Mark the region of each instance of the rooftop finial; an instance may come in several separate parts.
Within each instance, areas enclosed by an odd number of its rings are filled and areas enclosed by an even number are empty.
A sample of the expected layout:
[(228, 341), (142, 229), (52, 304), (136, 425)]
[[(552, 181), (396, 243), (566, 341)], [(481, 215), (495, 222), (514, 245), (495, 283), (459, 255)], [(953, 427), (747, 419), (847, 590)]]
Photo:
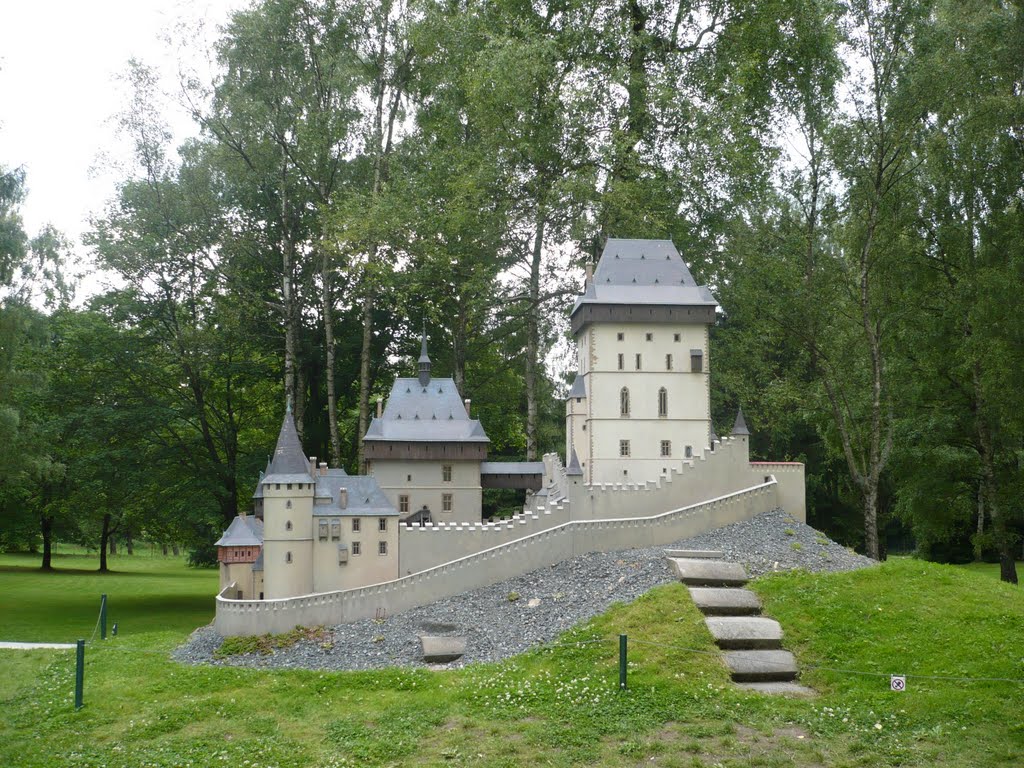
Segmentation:
[(430, 381), (431, 363), (427, 350), (426, 324), (424, 319), (421, 343), (421, 352), (418, 363), (418, 378), (420, 385), (424, 388), (428, 386)]

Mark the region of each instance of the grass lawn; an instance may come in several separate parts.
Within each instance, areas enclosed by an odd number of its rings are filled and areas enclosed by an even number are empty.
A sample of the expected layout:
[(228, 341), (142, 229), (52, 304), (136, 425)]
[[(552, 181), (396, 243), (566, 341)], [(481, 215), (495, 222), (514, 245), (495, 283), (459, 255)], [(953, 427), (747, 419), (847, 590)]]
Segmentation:
[[(657, 588), (629, 606), (620, 606), (567, 634), (560, 647), (528, 653), (507, 662), (452, 671), (396, 670), (354, 673), (182, 667), (169, 661), (166, 653), (184, 638), (189, 627), (133, 632), (91, 646), (87, 652), (85, 709), (73, 712), (73, 653), (0, 654), (6, 686), (0, 690), (0, 766), (279, 766), (624, 766), (1020, 766), (1024, 761), (1024, 684), (932, 679), (914, 675), (1024, 679), (1024, 592), (966, 569), (900, 559), (866, 571), (835, 575), (777, 574), (755, 582), (769, 613), (779, 619), (818, 697), (810, 700), (777, 699), (734, 690), (700, 617), (680, 584)], [(617, 690), (617, 634), (630, 636), (630, 688)], [(889, 673), (909, 674), (907, 692), (889, 691)], [(20, 590), (45, 594), (44, 586)]]
[(99, 574), (97, 554), (55, 554), (53, 559), (54, 573), (44, 573), (39, 570), (40, 557), (36, 555), (0, 555), (0, 617), (0, 641), (73, 642), (78, 638), (89, 639), (96, 625), (101, 594), (108, 594), (108, 626), (117, 621), (121, 635), (166, 630), (186, 632), (212, 620), (218, 581), (216, 569), (187, 569), (184, 557), (167, 557), (143, 552), (132, 556), (118, 555), (107, 559), (111, 573)]
[[(997, 579), (1000, 577), (1000, 563), (995, 563), (973, 562), (959, 566), (959, 567)], [(1016, 566), (1018, 577), (1021, 581), (1024, 581), (1024, 561), (1017, 561)]]

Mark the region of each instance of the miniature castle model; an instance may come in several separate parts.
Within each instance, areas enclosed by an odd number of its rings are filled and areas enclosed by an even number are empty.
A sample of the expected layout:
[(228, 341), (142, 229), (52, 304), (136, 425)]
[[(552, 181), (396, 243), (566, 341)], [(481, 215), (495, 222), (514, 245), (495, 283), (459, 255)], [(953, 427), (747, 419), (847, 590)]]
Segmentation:
[[(352, 476), (305, 456), (288, 408), (272, 460), (256, 488), (254, 515), (239, 515), (217, 543), (222, 570), (215, 625), (222, 636), (283, 632), (298, 624), (328, 624), (382, 616), (485, 585), (586, 552), (665, 544), (783, 506), (797, 520), (805, 517), (803, 464), (749, 461), (748, 430), (740, 411), (730, 437), (718, 439), (711, 427), (708, 335), (718, 304), (706, 286), (698, 286), (671, 241), (611, 239), (595, 269), (589, 264), (583, 293), (569, 315), (577, 347), (578, 372), (566, 399), (566, 466), (556, 453), (539, 462), (486, 462), (489, 439), (450, 379), (433, 379), (424, 333), (416, 378), (399, 378), (363, 437), (367, 475)], [(526, 488), (525, 509), (508, 521), (481, 521), (482, 488)]]

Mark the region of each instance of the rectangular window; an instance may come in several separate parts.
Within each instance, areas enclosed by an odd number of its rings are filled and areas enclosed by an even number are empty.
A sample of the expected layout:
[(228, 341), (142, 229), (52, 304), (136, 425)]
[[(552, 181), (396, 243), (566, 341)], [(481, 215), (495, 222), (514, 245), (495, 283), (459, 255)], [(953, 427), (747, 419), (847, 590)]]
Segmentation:
[(620, 457), (630, 457), (630, 440), (620, 440)]
[(692, 458), (693, 456), (692, 446), (688, 445), (684, 447), (684, 454), (686, 459)]
[(635, 355), (635, 367), (637, 371), (641, 370), (641, 353), (640, 355), (639, 353)]
[(378, 530), (382, 532), (387, 531), (387, 518), (378, 518)]
[(674, 342), (680, 342), (681, 340), (681, 334), (679, 333), (674, 333)]
[(357, 556), (361, 554), (361, 543), (358, 541), (353, 541), (351, 544), (351, 553), (353, 556)]
[(318, 528), (319, 528), (319, 541), (326, 541), (328, 538), (328, 521), (324, 520), (320, 520)]
[(449, 493), (442, 494), (442, 510), (446, 512), (451, 512), (453, 508), (453, 495)]
[(341, 537), (341, 521), (336, 519), (331, 521), (331, 539), (334, 541), (340, 541)]
[(663, 457), (671, 457), (671, 440), (661, 440), (660, 445), (660, 455)]
[(620, 353), (618, 355), (618, 370), (623, 370), (624, 368), (624, 354)]
[(442, 476), (443, 482), (452, 482), (452, 465), (443, 465), (442, 470)]
[(623, 341), (624, 339), (624, 333), (620, 332), (618, 333), (617, 334), (617, 340), (619, 341)]
[(361, 518), (352, 518), (352, 532), (359, 532), (361, 528)]
[(387, 555), (388, 550), (388, 546), (386, 541), (380, 541), (378, 544), (378, 554), (384, 556), (382, 555)]
[(408, 495), (399, 495), (399, 513), (408, 513), (410, 506), (410, 500)]
[(703, 372), (703, 354), (702, 350), (696, 349), (690, 349), (691, 367), (691, 372)]
[(669, 371), (673, 370), (673, 365), (672, 354), (666, 354), (666, 370)]
[(645, 336), (646, 341), (651, 342), (649, 341), (653, 341), (653, 333), (646, 333)]

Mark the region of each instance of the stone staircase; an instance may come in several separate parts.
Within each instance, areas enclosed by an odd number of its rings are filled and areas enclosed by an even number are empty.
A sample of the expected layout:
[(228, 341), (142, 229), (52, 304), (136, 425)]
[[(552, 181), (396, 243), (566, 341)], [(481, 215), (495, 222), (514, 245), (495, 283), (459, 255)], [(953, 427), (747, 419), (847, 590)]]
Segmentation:
[(706, 624), (717, 645), (723, 650), (725, 662), (735, 683), (740, 687), (763, 692), (805, 696), (814, 695), (813, 690), (796, 682), (798, 670), (794, 656), (782, 648), (783, 631), (777, 621), (761, 616), (761, 603), (756, 594), (744, 587), (748, 580), (745, 570), (740, 564), (721, 560), (722, 552), (695, 550), (668, 550), (666, 554), (674, 571), (687, 587), (695, 604), (704, 615)]

